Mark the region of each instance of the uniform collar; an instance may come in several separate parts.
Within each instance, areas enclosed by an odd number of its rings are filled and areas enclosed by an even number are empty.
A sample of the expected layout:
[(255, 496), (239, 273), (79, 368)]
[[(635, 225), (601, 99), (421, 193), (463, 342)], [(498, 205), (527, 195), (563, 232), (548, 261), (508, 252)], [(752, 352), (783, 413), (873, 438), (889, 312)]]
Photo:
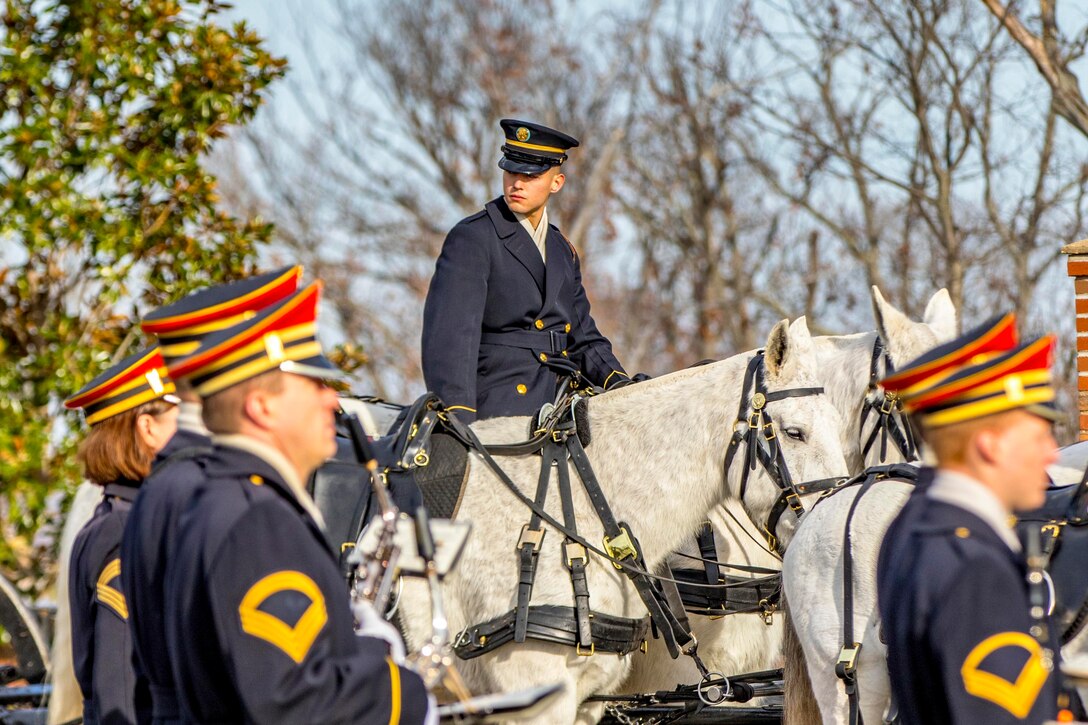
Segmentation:
[(973, 514), (986, 523), (1013, 552), (1020, 552), (1022, 547), (1009, 524), (1010, 513), (988, 487), (970, 476), (945, 469), (938, 469), (932, 483), (925, 492), (929, 498), (961, 508)]
[(129, 503), (133, 502), (137, 494), (140, 483), (126, 479), (123, 479), (107, 484), (103, 488), (103, 495), (107, 497), (120, 499)]
[(257, 457), (267, 464), (281, 477), (296, 500), (324, 532), (325, 523), (321, 514), (292, 465), (282, 453), (270, 445), (243, 434), (212, 435), (212, 441), (217, 445), (238, 449)]
[(513, 211), (509, 209), (503, 197), (499, 196), (486, 204), (485, 209), (499, 237), (504, 239), (514, 234), (522, 227), (515, 216)]

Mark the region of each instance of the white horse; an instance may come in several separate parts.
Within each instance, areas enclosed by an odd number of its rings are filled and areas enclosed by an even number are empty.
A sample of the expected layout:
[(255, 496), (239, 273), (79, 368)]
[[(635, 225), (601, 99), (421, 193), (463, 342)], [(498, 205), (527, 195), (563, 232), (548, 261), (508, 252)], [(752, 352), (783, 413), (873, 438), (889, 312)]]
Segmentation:
[[(858, 486), (839, 492), (816, 507), (798, 529), (783, 562), (783, 583), (787, 600), (805, 605), (792, 607), (786, 642), (786, 722), (797, 725), (849, 723), (848, 698), (834, 668), (843, 644), (843, 538), (849, 510), (859, 491)], [(914, 488), (907, 482), (885, 481), (874, 485), (859, 501), (851, 522), (853, 565), (854, 636), (862, 644), (856, 668), (861, 716), (865, 722), (880, 723), (890, 705), (891, 687), (886, 665), (886, 647), (880, 640), (880, 623), (876, 592), (876, 565), (880, 546), (888, 528)], [(1061, 483), (1079, 482), (1084, 446), (1072, 446), (1064, 450), (1059, 462), (1049, 470), (1053, 479)], [(1088, 652), (1088, 629), (1063, 648), (1063, 656), (1069, 658)]]
[[(872, 437), (876, 414), (872, 410), (862, 426), (862, 409), (876, 397), (878, 406), (883, 399), (882, 392), (870, 390), (870, 379), (884, 373), (884, 356), (876, 346), (879, 340), (892, 363), (902, 365), (916, 354), (955, 336), (956, 311), (946, 290), (940, 290), (930, 299), (921, 322), (912, 321), (885, 300), (877, 288), (872, 287), (872, 299), (878, 330), (858, 334), (813, 337), (820, 376), (829, 398), (844, 420), (842, 447), (850, 475), (860, 473), (866, 466), (904, 461), (903, 451), (889, 443), (881, 460), (880, 436)], [(776, 614), (768, 622), (760, 613), (741, 613), (718, 618), (696, 615), (690, 617), (693, 630), (700, 642), (700, 653), (710, 670), (731, 674), (781, 667), (782, 617)], [(737, 505), (728, 502), (709, 515), (717, 546), (717, 561), (773, 569), (781, 568), (780, 554), (770, 552), (761, 533)], [(651, 692), (672, 688), (678, 683), (698, 682), (699, 672), (690, 658), (670, 659), (662, 643), (651, 643), (648, 657), (635, 659), (632, 674), (622, 689), (626, 692)], [(700, 554), (690, 541), (669, 562), (675, 568), (691, 568), (700, 566), (685, 557)], [(811, 508), (815, 495), (803, 497), (805, 508)], [(735, 576), (745, 576), (742, 570), (722, 570)]]
[[(723, 474), (723, 461), (741, 398), (742, 381), (751, 352), (718, 363), (681, 371), (589, 399), (588, 411), (593, 441), (586, 451), (616, 518), (628, 522), (642, 543), (647, 569), (654, 570), (696, 530), (711, 509), (725, 500), (739, 500), (740, 460)], [(514, 548), (529, 513), (476, 454), (472, 455), (459, 515), (476, 524), (456, 570), (445, 581), (442, 588), (452, 632), (510, 612), (516, 601), (518, 566)], [(580, 657), (573, 648), (529, 639), (524, 644), (509, 644), (458, 665), (469, 686), (479, 692), (509, 691), (556, 682), (567, 685), (564, 695), (541, 722), (597, 722), (603, 711), (602, 703), (582, 704), (591, 695), (616, 693), (637, 654), (622, 656), (603, 654)], [(840, 417), (824, 394), (770, 401), (766, 407), (777, 423), (777, 439), (796, 481), (843, 475), (846, 471), (840, 448)], [(802, 318), (793, 324), (778, 323), (768, 339), (764, 365), (768, 391), (816, 386), (812, 341)], [(639, 619), (647, 612), (626, 577), (607, 561), (591, 555), (586, 569), (592, 610)], [(541, 547), (532, 604), (572, 605), (571, 582), (561, 556), (562, 534), (552, 530)], [(409, 646), (417, 650), (429, 636), (430, 599), (422, 582), (406, 579), (401, 604)], [(779, 497), (779, 489), (761, 471), (752, 475), (741, 503), (752, 519), (764, 520)], [(486, 442), (508, 442), (525, 436), (526, 418), (506, 418), (477, 422), (472, 428)], [(500, 459), (504, 469), (525, 495), (532, 497), (542, 459), (529, 455)], [(572, 484), (578, 532), (590, 541), (601, 541), (603, 529), (576, 477)], [(552, 516), (560, 517), (558, 496), (553, 490), (545, 507)], [(783, 534), (793, 523), (783, 516)]]

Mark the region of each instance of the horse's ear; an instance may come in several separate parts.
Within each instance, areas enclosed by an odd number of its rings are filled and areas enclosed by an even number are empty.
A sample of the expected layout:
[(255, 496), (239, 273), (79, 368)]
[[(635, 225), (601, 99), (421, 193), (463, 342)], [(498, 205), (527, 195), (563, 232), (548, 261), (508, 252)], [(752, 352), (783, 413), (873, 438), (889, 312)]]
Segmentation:
[(801, 317), (791, 324), (785, 319), (776, 324), (769, 335), (765, 349), (765, 359), (766, 371), (769, 378), (789, 379), (796, 375), (800, 361), (806, 354), (811, 354), (813, 345), (805, 317)]
[(938, 341), (947, 341), (955, 337), (957, 328), (957, 313), (946, 288), (942, 288), (935, 293), (928, 302), (923, 319), (924, 323), (932, 330)]
[(891, 340), (896, 339), (896, 333), (903, 328), (912, 324), (911, 320), (896, 308), (885, 300), (878, 287), (873, 284), (871, 291), (874, 315), (876, 321), (878, 333), (886, 345)]

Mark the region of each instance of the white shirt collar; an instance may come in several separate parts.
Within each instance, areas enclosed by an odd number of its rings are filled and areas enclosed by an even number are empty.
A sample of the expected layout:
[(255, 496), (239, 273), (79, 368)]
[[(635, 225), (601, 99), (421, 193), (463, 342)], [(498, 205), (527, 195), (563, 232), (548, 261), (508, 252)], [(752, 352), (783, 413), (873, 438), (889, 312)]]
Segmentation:
[(179, 429), (208, 437), (212, 435), (204, 424), (202, 417), (202, 404), (198, 402), (188, 401), (183, 400), (179, 405), (179, 410), (177, 422)]
[(977, 516), (989, 525), (1013, 552), (1021, 552), (1021, 545), (1010, 525), (1010, 513), (989, 488), (970, 476), (939, 468), (933, 482), (926, 493), (929, 498), (961, 508)]
[(265, 443), (243, 434), (212, 435), (213, 442), (217, 445), (235, 448), (256, 456), (272, 467), (283, 479), (302, 507), (306, 510), (321, 529), (325, 530), (325, 523), (320, 512), (294, 468), (280, 451)]
[(539, 223), (535, 229), (526, 215), (514, 211), (514, 214), (517, 219), (533, 240), (541, 254), (542, 259), (546, 262), (546, 244), (548, 225), (548, 218), (547, 209), (545, 208), (542, 213)]

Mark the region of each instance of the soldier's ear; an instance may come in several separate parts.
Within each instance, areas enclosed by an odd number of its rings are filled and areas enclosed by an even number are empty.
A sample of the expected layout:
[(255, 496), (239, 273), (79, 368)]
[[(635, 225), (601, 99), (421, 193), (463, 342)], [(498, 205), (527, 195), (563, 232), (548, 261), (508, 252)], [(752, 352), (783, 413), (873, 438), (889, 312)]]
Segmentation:
[(552, 182), (551, 189), (551, 193), (555, 193), (559, 191), (563, 186), (565, 182), (565, 174), (559, 173), (553, 177)]

